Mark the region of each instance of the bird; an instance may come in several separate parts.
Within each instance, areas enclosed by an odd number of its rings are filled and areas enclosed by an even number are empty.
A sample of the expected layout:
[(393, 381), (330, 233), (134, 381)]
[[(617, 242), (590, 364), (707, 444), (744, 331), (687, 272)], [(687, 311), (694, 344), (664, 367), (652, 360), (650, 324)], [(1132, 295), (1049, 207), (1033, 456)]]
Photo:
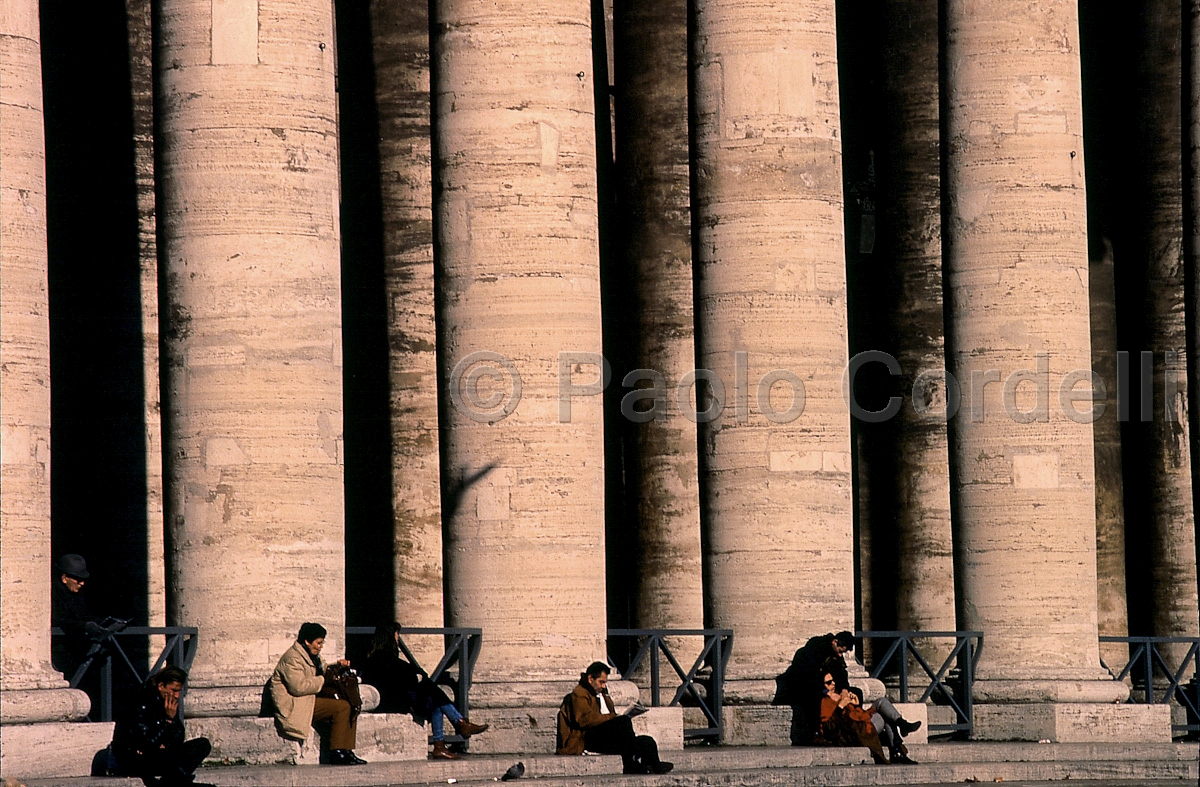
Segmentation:
[(525, 772), (525, 767), (523, 762), (517, 762), (509, 768), (507, 770), (503, 775), (500, 780), (505, 781), (513, 780), (521, 778)]

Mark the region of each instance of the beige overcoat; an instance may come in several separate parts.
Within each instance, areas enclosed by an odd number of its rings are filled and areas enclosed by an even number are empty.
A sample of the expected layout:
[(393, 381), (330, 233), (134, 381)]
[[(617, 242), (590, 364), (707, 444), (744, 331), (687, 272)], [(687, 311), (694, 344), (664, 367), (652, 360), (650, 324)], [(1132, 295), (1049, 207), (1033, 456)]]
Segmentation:
[(323, 666), (319, 671), (301, 642), (297, 641), (281, 657), (267, 685), (268, 692), (279, 731), (285, 737), (301, 741), (307, 740), (311, 728), (316, 696), (324, 685)]

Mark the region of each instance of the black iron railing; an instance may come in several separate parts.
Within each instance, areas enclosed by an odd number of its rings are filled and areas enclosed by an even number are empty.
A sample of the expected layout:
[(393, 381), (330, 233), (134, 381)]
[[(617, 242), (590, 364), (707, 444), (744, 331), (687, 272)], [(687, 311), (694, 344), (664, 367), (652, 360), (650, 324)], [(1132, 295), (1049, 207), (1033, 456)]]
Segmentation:
[[(1101, 660), (1101, 664), (1119, 681), (1123, 681), (1128, 677), (1134, 685), (1142, 690), (1141, 704), (1168, 704), (1173, 697), (1187, 710), (1189, 723), (1172, 726), (1172, 731), (1185, 733), (1200, 732), (1200, 710), (1197, 693), (1196, 683), (1180, 683), (1189, 672), (1189, 665), (1195, 673), (1197, 666), (1197, 655), (1200, 650), (1200, 637), (1132, 637), (1100, 636), (1099, 641), (1103, 643), (1123, 643), (1132, 646), (1129, 660), (1119, 671), (1115, 671)], [(1173, 669), (1158, 646), (1165, 644), (1185, 644), (1189, 646), (1178, 667)], [(1154, 684), (1155, 678), (1166, 679), (1157, 689)], [(1131, 698), (1130, 703), (1139, 701)]]
[[(900, 702), (910, 702), (909, 671), (909, 655), (915, 660), (929, 681), (917, 702), (926, 703), (937, 692), (936, 702), (944, 702), (954, 709), (958, 720), (955, 724), (930, 724), (927, 728), (930, 734), (959, 733), (969, 736), (973, 730), (973, 686), (975, 670), (983, 643), (983, 633), (979, 631), (863, 631), (855, 634), (862, 639), (891, 641), (883, 655), (875, 660), (869, 671), (871, 677), (877, 679), (891, 668), (898, 674)], [(931, 639), (954, 639), (954, 646), (936, 670), (916, 647), (913, 640), (924, 641)], [(856, 659), (862, 655), (856, 651)]]
[[(614, 646), (613, 640), (624, 640), (631, 655), (617, 663), (625, 675), (633, 673), (647, 660), (650, 676), (651, 706), (678, 706), (687, 696), (702, 712), (709, 723), (705, 728), (684, 728), (684, 738), (720, 740), (723, 732), (722, 721), (723, 687), (728, 661), (732, 650), (733, 632), (728, 629), (608, 629), (610, 655), (621, 651)], [(703, 647), (689, 670), (685, 671), (672, 651), (666, 639), (703, 637)], [(669, 702), (663, 703), (663, 686), (661, 662), (664, 656), (679, 681)]]
[[(474, 667), (482, 646), (482, 628), (412, 628), (404, 627), (400, 633), (399, 646), (406, 659), (435, 683), (448, 686), (453, 690), (455, 706), (464, 717), (469, 717), (469, 695)], [(405, 640), (405, 636), (426, 636), (440, 636), (444, 637), (444, 653), (432, 671), (424, 670)], [(376, 628), (368, 626), (346, 626), (348, 644), (352, 637), (372, 636)], [(467, 744), (459, 736), (447, 734), (447, 742)], [(451, 675), (448, 671), (453, 667), (457, 667), (457, 675)]]
[[(71, 688), (78, 688), (88, 673), (98, 669), (99, 675), (98, 688), (99, 698), (98, 707), (94, 709), (99, 717), (97, 721), (113, 721), (113, 665), (114, 659), (124, 666), (139, 687), (152, 675), (168, 663), (189, 671), (198, 646), (198, 629), (194, 627), (147, 627), (131, 626), (118, 631), (109, 631), (93, 639), (90, 649), (69, 680)], [(144, 672), (137, 667), (119, 641), (123, 639), (157, 636), (167, 636), (166, 644), (148, 672)], [(52, 636), (66, 636), (60, 628), (52, 628)]]

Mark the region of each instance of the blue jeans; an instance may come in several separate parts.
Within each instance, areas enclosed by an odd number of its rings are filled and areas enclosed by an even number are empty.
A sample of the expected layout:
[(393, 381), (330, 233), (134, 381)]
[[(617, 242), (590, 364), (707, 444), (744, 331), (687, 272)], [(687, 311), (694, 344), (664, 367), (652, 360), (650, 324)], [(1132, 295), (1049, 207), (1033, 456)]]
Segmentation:
[(462, 715), (458, 712), (455, 706), (451, 704), (446, 704), (434, 709), (431, 721), (432, 736), (434, 741), (440, 741), (444, 740), (444, 726), (443, 715), (453, 723), (457, 723), (463, 719)]

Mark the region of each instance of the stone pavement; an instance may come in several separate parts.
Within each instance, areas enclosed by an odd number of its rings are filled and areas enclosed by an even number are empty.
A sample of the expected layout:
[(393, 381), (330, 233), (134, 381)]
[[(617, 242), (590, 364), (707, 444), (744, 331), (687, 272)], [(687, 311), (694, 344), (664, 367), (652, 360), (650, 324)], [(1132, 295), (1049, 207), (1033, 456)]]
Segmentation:
[[(542, 753), (476, 756), (453, 762), (409, 761), (371, 764), (355, 767), (305, 766), (220, 766), (203, 768), (198, 779), (223, 787), (373, 787), (385, 785), (478, 783), (495, 781), (517, 760), (526, 764), (525, 781), (536, 779), (541, 787), (632, 787), (639, 785), (678, 785), (682, 787), (805, 785), (832, 787), (839, 785), (932, 785), (974, 783), (1032, 784), (1065, 780), (1095, 787), (1120, 787), (1152, 783), (1194, 785), (1200, 780), (1200, 744), (1111, 744), (941, 743), (911, 747), (916, 766), (874, 766), (865, 748), (693, 747), (669, 754), (677, 769), (666, 776), (624, 776), (617, 756), (559, 757)], [(27, 780), (26, 787), (136, 787), (138, 780), (103, 778)]]

